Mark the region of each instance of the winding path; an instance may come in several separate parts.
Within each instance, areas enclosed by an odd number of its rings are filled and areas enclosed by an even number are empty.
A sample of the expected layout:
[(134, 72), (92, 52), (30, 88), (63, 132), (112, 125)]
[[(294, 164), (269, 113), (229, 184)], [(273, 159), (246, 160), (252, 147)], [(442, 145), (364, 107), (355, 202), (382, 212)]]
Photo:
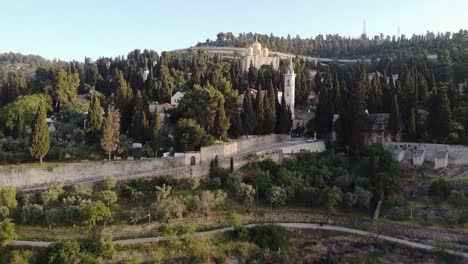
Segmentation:
[[(339, 226), (327, 225), (320, 226), (319, 224), (305, 223), (276, 223), (279, 225), (287, 228), (304, 229), (310, 229), (334, 231), (374, 238), (414, 248), (428, 251), (432, 251), (435, 247), (428, 245), (383, 235), (379, 235), (375, 233), (349, 228)], [(173, 239), (177, 239), (178, 238), (162, 237), (149, 237), (147, 238), (141, 238), (129, 239), (115, 240), (114, 243), (123, 245), (149, 243), (157, 243), (161, 241)], [(23, 241), (15, 240), (8, 245), (12, 246), (33, 247), (47, 247), (53, 243), (51, 242)], [(193, 235), (197, 237), (202, 237), (206, 235), (224, 232), (233, 230), (232, 226), (224, 228), (216, 229), (208, 231), (197, 232)], [(447, 253), (454, 255), (461, 256), (468, 259), (468, 253), (451, 250), (446, 250)], [(252, 227), (258, 224), (249, 224), (245, 227)]]

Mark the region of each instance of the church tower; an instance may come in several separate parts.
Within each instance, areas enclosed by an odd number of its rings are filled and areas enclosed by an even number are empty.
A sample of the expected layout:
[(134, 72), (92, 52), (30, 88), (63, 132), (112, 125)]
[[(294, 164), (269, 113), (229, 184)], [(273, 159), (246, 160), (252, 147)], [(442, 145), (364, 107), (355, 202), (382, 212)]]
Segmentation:
[(289, 65), (284, 76), (284, 94), (286, 104), (289, 108), (291, 112), (292, 116), (292, 120), (294, 120), (294, 115), (295, 95), (295, 80), (296, 74), (294, 73), (294, 69), (292, 59), (292, 57), (290, 57)]

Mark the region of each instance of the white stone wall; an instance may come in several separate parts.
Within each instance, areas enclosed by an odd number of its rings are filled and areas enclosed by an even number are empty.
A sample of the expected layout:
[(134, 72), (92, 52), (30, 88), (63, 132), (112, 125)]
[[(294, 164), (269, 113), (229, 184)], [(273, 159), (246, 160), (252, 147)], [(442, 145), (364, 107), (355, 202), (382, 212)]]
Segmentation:
[(401, 142), (392, 142), (385, 145), (389, 150), (396, 146), (403, 149), (408, 153), (407, 157), (412, 157), (416, 150), (425, 150), (425, 160), (428, 161), (434, 162), (434, 160), (438, 151), (448, 151), (448, 165), (468, 165), (468, 147), (461, 145), (455, 145), (433, 144), (423, 143)]

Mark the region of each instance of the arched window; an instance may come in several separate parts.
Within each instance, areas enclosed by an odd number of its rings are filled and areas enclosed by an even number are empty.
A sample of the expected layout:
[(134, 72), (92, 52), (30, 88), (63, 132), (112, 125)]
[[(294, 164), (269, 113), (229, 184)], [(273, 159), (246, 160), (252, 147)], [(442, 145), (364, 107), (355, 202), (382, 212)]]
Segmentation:
[(190, 165), (192, 166), (196, 165), (196, 160), (195, 156), (192, 156), (190, 159)]

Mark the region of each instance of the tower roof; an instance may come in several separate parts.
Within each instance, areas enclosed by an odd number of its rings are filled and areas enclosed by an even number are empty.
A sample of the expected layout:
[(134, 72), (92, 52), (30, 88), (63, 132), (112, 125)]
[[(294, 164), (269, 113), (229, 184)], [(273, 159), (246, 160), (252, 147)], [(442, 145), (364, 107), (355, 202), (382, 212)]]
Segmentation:
[(260, 51), (261, 47), (261, 45), (258, 41), (256, 36), (255, 41), (251, 46), (255, 49), (259, 49)]

